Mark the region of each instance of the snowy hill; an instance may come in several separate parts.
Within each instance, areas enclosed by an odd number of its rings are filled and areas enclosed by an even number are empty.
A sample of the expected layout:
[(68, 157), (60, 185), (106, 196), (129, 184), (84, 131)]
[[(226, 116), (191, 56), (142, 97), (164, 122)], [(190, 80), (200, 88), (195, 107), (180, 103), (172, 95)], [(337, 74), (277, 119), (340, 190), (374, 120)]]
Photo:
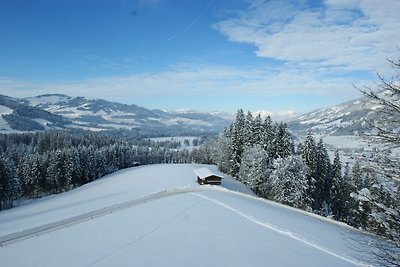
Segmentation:
[(38, 108), (27, 105), (20, 100), (20, 99), (8, 97), (9, 96), (0, 95), (0, 132), (10, 132), (33, 131), (38, 130), (59, 129), (66, 128), (71, 122), (59, 115), (54, 114)]
[[(368, 266), (368, 255), (359, 252), (356, 240), (367, 237), (347, 226), (315, 215), (257, 198), (243, 185), (225, 176), (221, 186), (201, 186), (197, 184), (194, 170), (204, 165), (153, 165), (123, 170), (69, 192), (41, 199), (10, 210), (0, 212), (0, 257), (3, 266), (187, 266)], [(215, 166), (207, 166), (215, 171)]]
[(289, 127), (295, 132), (301, 135), (305, 136), (310, 128), (314, 133), (323, 135), (338, 136), (358, 135), (359, 133), (366, 132), (371, 130), (365, 120), (366, 119), (370, 119), (376, 116), (376, 110), (381, 109), (381, 105), (374, 103), (369, 100), (361, 97), (360, 99), (351, 101), (332, 107), (318, 110), (305, 114), (299, 116), (288, 123)]

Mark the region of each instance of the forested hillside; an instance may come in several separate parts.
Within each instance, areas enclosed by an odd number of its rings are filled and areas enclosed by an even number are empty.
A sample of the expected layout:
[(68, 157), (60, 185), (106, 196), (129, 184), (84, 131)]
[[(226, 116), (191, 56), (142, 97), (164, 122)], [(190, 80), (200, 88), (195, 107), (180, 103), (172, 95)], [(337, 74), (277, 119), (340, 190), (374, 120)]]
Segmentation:
[(221, 170), (247, 185), (259, 196), (336, 219), (358, 228), (373, 232), (390, 239), (399, 232), (398, 213), (398, 184), (396, 166), (397, 159), (388, 153), (373, 153), (368, 156), (356, 158), (354, 164), (342, 164), (338, 151), (335, 152), (333, 160), (329, 158), (327, 150), (322, 139), (316, 140), (310, 131), (303, 142), (295, 145), (285, 123), (273, 123), (269, 117), (264, 120), (259, 116), (254, 117), (249, 111), (246, 116), (243, 111), (239, 110), (236, 116), (236, 121), (213, 143), (204, 144), (203, 151), (208, 151), (212, 160)]

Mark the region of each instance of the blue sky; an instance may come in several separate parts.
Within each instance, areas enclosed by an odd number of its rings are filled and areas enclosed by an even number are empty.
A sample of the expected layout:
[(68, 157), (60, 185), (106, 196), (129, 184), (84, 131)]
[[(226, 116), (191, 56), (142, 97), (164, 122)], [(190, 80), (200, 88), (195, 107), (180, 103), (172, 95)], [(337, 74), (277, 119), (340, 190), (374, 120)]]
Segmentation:
[(49, 93), (63, 93), (73, 96), (83, 96), (168, 110), (187, 109), (234, 112), (239, 108), (254, 111), (262, 110), (274, 112), (294, 111), (305, 112), (343, 102), (361, 96), (354, 86), (371, 85), (376, 81), (376, 72), (389, 76), (393, 74), (385, 58), (397, 59), (399, 55), (400, 37), (400, 0), (332, 0), (314, 1), (214, 0), (0, 0), (0, 93), (17, 97), (30, 96)]

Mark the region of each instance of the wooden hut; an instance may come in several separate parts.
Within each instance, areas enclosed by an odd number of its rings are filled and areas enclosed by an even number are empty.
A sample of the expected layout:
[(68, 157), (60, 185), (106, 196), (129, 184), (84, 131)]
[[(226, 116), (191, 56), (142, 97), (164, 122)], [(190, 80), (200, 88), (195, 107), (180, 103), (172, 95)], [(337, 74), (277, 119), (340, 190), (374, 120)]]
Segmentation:
[(214, 173), (209, 170), (208, 168), (204, 167), (203, 168), (197, 169), (196, 168), (195, 173), (197, 176), (197, 182), (202, 185), (207, 184), (216, 185), (220, 185), (223, 178), (222, 176)]

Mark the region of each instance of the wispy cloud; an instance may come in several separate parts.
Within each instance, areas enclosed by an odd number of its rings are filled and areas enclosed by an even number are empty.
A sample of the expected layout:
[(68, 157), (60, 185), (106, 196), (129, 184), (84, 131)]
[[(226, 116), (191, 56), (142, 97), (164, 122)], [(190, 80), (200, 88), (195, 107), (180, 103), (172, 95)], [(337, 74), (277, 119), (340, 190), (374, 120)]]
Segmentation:
[(325, 0), (321, 7), (315, 8), (308, 7), (305, 1), (280, 1), (258, 1), (251, 3), (246, 11), (237, 12), (235, 17), (230, 18), (215, 24), (213, 27), (228, 37), (232, 42), (248, 43), (255, 46), (257, 56), (276, 59), (281, 61), (294, 63), (307, 62), (313, 62), (326, 67), (339, 67), (344, 70), (359, 70), (376, 71), (387, 67), (386, 57), (392, 58), (396, 57), (398, 52), (396, 48), (399, 44), (400, 34), (398, 28), (400, 24), (400, 0), (385, 0), (381, 1), (369, 0)]
[[(345, 94), (355, 96), (358, 92), (353, 88), (354, 80), (350, 78), (336, 77), (328, 71), (321, 70), (316, 73), (313, 65), (300, 68), (296, 65), (287, 65), (283, 67), (270, 68), (247, 68), (207, 65), (179, 64), (167, 71), (138, 73), (121, 76), (114, 76), (99, 78), (88, 78), (77, 81), (41, 82), (18, 81), (13, 79), (0, 78), (0, 87), (4, 94), (21, 97), (29, 95), (35, 95), (52, 92), (59, 92), (74, 96), (85, 96), (97, 98), (104, 98), (116, 101), (127, 102), (134, 102), (136, 96), (156, 97), (165, 96), (181, 96), (214, 95), (218, 96), (231, 95), (276, 96), (291, 94), (312, 94), (334, 96)], [(368, 82), (364, 80), (360, 80), (361, 85)]]

